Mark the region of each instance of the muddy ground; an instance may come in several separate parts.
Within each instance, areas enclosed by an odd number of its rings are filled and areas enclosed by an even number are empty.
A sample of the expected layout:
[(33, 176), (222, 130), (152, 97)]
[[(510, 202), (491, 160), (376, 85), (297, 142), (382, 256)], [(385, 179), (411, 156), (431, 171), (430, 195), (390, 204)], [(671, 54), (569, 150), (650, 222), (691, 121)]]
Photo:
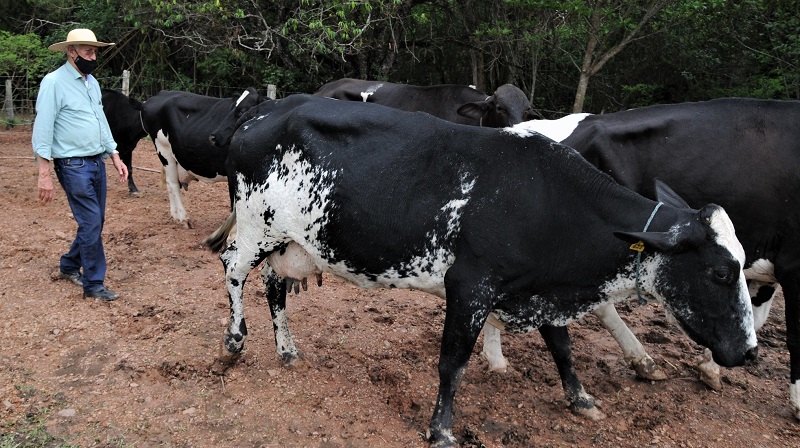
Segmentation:
[[(246, 286), (246, 311), (249, 333), (245, 353), (235, 365), (222, 371), (216, 362), (229, 312), (220, 261), (199, 244), (228, 215), (226, 185), (194, 183), (182, 196), (194, 228), (186, 229), (172, 224), (152, 142), (141, 141), (134, 155), (134, 174), (142, 194), (132, 197), (124, 184), (110, 183), (105, 239), (109, 267), (108, 285), (123, 296), (112, 304), (82, 298), (81, 289), (56, 277), (59, 255), (66, 251), (76, 228), (60, 186), (54, 202), (44, 207), (36, 201), (36, 169), (31, 157), (29, 128), (0, 131), (0, 278), (0, 446), (211, 447), (422, 447), (436, 394), (436, 367), (444, 310), (442, 300), (415, 291), (363, 290), (326, 274), (323, 285), (289, 298), (290, 323), (308, 364), (301, 369), (284, 368), (275, 354), (271, 323), (261, 284), (254, 275)], [(770, 321), (760, 331), (761, 357), (753, 366), (722, 370), (723, 390), (716, 392), (699, 382), (692, 366), (701, 350), (668, 325), (658, 304), (631, 305), (619, 310), (670, 378), (658, 383), (638, 380), (623, 362), (620, 350), (593, 316), (571, 327), (576, 365), (587, 390), (600, 400), (607, 419), (591, 422), (568, 412), (557, 374), (539, 334), (505, 336), (503, 348), (513, 366), (507, 374), (488, 373), (477, 347), (457, 396), (454, 431), (464, 446), (487, 447), (781, 447), (800, 446), (800, 425), (792, 419), (788, 401), (788, 355), (782, 302), (775, 305)]]

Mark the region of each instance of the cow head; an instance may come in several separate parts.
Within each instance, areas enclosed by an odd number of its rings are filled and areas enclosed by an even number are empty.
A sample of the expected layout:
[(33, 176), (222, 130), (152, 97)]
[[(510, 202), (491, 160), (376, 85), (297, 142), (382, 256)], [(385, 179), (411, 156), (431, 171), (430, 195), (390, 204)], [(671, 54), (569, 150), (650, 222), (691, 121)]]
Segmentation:
[(267, 98), (260, 95), (255, 88), (249, 87), (241, 95), (235, 98), (231, 109), (226, 116), (222, 118), (218, 126), (209, 137), (212, 144), (219, 147), (227, 147), (230, 143), (230, 139), (237, 128), (239, 119), (248, 111), (259, 104)]
[(462, 105), (457, 111), (459, 115), (479, 120), (482, 126), (489, 127), (508, 127), (522, 122), (541, 117), (534, 112), (525, 94), (518, 88), (508, 83), (499, 87), (494, 94), (482, 101), (473, 102)]
[(642, 242), (644, 251), (649, 253), (634, 270), (638, 270), (642, 287), (659, 300), (688, 336), (698, 343), (711, 349), (715, 361), (722, 366), (730, 367), (754, 360), (757, 355), (757, 343), (749, 294), (742, 269), (745, 259), (744, 250), (735, 235), (733, 225), (727, 214), (721, 207), (711, 204), (699, 210), (690, 210), (687, 204), (663, 184), (659, 183), (657, 190), (658, 201), (690, 213), (676, 213), (677, 219), (666, 232), (615, 232), (616, 236), (632, 243)]

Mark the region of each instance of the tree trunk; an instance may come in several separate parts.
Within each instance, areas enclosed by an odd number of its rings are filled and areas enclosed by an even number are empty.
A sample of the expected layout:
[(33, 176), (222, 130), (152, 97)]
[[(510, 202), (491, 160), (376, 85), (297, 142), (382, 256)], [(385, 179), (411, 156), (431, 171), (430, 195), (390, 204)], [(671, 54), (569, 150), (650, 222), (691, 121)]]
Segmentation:
[(582, 70), (580, 76), (575, 96), (572, 113), (582, 113), (584, 104), (586, 92), (587, 91), (590, 75), (584, 70)]

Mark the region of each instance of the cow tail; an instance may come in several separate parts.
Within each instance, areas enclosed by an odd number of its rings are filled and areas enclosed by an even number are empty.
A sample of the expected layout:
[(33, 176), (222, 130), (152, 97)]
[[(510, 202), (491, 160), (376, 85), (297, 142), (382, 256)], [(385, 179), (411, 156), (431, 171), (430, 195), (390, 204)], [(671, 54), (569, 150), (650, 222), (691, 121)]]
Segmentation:
[(221, 226), (203, 241), (203, 245), (208, 247), (212, 252), (217, 253), (221, 251), (225, 245), (232, 228), (236, 223), (236, 211), (234, 209), (229, 216)]

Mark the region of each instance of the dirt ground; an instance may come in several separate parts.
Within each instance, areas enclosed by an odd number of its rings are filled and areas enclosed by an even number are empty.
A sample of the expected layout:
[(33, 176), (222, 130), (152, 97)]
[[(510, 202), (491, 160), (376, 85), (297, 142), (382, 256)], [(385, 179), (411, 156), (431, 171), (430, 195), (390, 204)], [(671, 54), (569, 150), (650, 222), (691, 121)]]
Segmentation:
[[(424, 436), (433, 408), (438, 383), (436, 366), (445, 304), (438, 298), (413, 291), (363, 290), (327, 274), (321, 289), (315, 285), (288, 300), (291, 326), (308, 365), (302, 369), (283, 368), (275, 353), (272, 327), (262, 287), (255, 273), (246, 286), (246, 311), (249, 335), (242, 358), (224, 372), (216, 362), (229, 312), (221, 262), (199, 244), (227, 216), (227, 185), (194, 183), (181, 195), (194, 227), (188, 230), (172, 224), (152, 142), (142, 140), (134, 154), (134, 176), (142, 194), (131, 197), (125, 184), (110, 183), (104, 241), (109, 264), (108, 285), (122, 296), (112, 304), (82, 298), (81, 288), (56, 277), (59, 256), (67, 249), (76, 229), (62, 190), (57, 186), (55, 202), (43, 207), (36, 200), (36, 169), (31, 156), (29, 128), (0, 131), (0, 277), (0, 446), (203, 447), (426, 447)], [(692, 366), (701, 349), (666, 324), (660, 306), (631, 304), (619, 310), (670, 378), (662, 382), (639, 381), (624, 363), (618, 346), (591, 315), (571, 328), (576, 366), (587, 390), (600, 400), (607, 419), (591, 422), (568, 412), (556, 370), (538, 334), (504, 336), (504, 350), (512, 366), (507, 374), (488, 373), (477, 347), (456, 399), (454, 432), (465, 447), (782, 447), (800, 446), (800, 426), (791, 415), (788, 400), (788, 355), (782, 302), (776, 304), (770, 320), (759, 333), (761, 356), (753, 366), (722, 370), (724, 388), (717, 393), (700, 383)]]

